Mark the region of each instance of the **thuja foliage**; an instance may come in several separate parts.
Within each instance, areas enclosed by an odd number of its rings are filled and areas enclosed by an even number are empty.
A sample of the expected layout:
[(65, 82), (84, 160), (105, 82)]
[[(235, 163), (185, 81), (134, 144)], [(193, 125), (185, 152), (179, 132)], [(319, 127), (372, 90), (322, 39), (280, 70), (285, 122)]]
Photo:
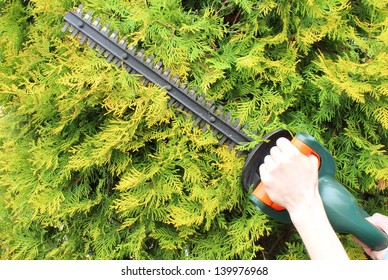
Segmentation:
[[(3, 259), (308, 259), (303, 245), (291, 225), (281, 225), (254, 209), (240, 183), (244, 158), (218, 144), (211, 134), (192, 126), (192, 121), (168, 106), (168, 97), (164, 91), (153, 85), (144, 86), (137, 77), (108, 63), (94, 51), (61, 32), (64, 14), (81, 3), (68, 0), (0, 0), (0, 198), (0, 254)], [(194, 87), (248, 125), (250, 132), (257, 130), (257, 142), (265, 134), (280, 127), (310, 133), (329, 149), (337, 163), (337, 179), (349, 189), (367, 211), (387, 213), (388, 155), (388, 0), (281, 0), (277, 1), (229, 0), (182, 1), (174, 0), (85, 0), (82, 4), (128, 40), (187, 80)], [(347, 236), (340, 236), (349, 254), (354, 259), (366, 258), (362, 250)]]

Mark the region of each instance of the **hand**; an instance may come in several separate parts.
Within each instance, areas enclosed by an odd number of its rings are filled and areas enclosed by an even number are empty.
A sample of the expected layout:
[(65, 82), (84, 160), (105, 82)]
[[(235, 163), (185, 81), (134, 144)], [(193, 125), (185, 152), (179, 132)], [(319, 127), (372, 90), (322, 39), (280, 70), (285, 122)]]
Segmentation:
[(279, 138), (276, 143), (277, 145), (271, 148), (270, 155), (265, 157), (264, 162), (259, 168), (261, 179), (264, 185), (264, 188), (272, 201), (286, 208), (291, 213), (295, 210), (308, 206), (320, 199), (318, 188), (318, 159), (314, 156), (304, 156), (290, 141), (285, 138)]
[(265, 190), (272, 201), (284, 207), (288, 210), (291, 219), (302, 239), (310, 256), (311, 259), (330, 259), (345, 260), (349, 258), (332, 227), (327, 217), (318, 189), (318, 159), (314, 156), (305, 156), (288, 140), (284, 138), (279, 138), (276, 143), (277, 145), (271, 148), (270, 155), (266, 156), (263, 163), (259, 168), (261, 179)]
[[(366, 219), (374, 225), (388, 234), (388, 217), (383, 215), (379, 213), (376, 213), (370, 217), (366, 218)], [(355, 238), (354, 237), (354, 241), (362, 246), (364, 250), (372, 259), (377, 260), (383, 260), (386, 254), (388, 249), (387, 248), (383, 250), (379, 251), (374, 251), (370, 248), (357, 239)]]

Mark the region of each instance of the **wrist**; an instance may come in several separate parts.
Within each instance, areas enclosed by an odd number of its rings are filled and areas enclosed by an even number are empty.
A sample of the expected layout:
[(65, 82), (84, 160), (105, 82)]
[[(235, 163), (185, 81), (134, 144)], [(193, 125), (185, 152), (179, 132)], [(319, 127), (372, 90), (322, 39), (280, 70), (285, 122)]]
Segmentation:
[(343, 260), (348, 259), (346, 252), (343, 247), (338, 238), (329, 221), (324, 208), (322, 200), (318, 197), (310, 200), (308, 204), (299, 205), (299, 206), (291, 210), (290, 217), (295, 227), (302, 239), (309, 254), (311, 259), (339, 259)]
[(293, 223), (297, 228), (299, 224), (304, 224), (309, 221), (313, 220), (322, 219), (327, 220), (326, 212), (325, 212), (322, 200), (321, 200), (320, 196), (315, 196), (314, 198), (310, 200), (306, 203), (301, 203), (298, 205), (289, 209), (287, 209), (290, 215), (290, 217)]

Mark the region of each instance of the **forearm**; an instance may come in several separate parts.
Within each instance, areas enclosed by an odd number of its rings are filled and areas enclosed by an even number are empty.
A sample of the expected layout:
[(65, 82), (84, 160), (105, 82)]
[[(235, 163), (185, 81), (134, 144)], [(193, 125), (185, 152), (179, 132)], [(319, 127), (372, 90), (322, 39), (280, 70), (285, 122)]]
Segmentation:
[(316, 198), (314, 202), (310, 205), (303, 205), (296, 210), (290, 213), (291, 219), (303, 241), (311, 259), (315, 260), (331, 259), (344, 260), (349, 259), (343, 247), (330, 224), (325, 212), (322, 202), (320, 198)]

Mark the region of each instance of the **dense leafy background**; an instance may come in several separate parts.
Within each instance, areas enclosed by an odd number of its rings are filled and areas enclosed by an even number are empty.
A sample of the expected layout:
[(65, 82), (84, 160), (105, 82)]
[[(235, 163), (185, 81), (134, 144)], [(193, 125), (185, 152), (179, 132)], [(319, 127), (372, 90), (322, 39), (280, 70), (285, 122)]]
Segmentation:
[[(303, 259), (308, 257), (292, 226), (279, 224), (254, 209), (242, 189), (240, 179), (244, 158), (217, 144), (211, 132), (203, 133), (182, 115), (167, 107), (168, 98), (163, 90), (151, 85), (145, 86), (136, 77), (107, 63), (92, 50), (61, 32), (64, 14), (81, 3), (68, 0), (0, 0), (0, 171), (0, 254), (2, 259)], [(185, 79), (194, 87), (248, 125), (258, 141), (264, 134), (280, 127), (312, 134), (327, 147), (336, 159), (338, 180), (348, 187), (367, 211), (387, 213), (388, 147), (388, 0), (295, 0), (263, 1), (241, 0), (196, 1), (160, 0), (85, 0), (82, 4), (123, 36), (133, 45), (141, 48)], [(357, 259), (365, 258), (362, 249), (355, 245), (348, 236), (340, 236), (350, 256)]]

